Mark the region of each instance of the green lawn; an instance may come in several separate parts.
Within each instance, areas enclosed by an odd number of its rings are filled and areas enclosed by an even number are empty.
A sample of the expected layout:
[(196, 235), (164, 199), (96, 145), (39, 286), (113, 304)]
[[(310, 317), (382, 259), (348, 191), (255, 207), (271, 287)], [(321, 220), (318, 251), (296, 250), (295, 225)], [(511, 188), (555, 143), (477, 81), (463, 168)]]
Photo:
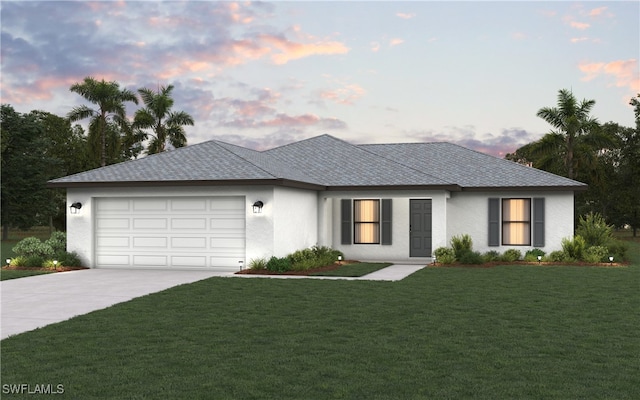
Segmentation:
[[(640, 399), (639, 281), (640, 263), (637, 258), (634, 266), (622, 268), (513, 266), (489, 268), (426, 268), (400, 282), (215, 278), (174, 288), (2, 341), (1, 383), (62, 384), (67, 398), (296, 399), (462, 399)], [(640, 254), (638, 243), (632, 250)]]
[(54, 271), (31, 270), (2, 270), (0, 273), (0, 280), (6, 280), (19, 278), (50, 273)]
[(323, 276), (346, 277), (361, 277), (386, 267), (392, 265), (391, 263), (355, 263), (351, 264), (346, 264), (335, 270), (323, 271), (310, 274), (312, 276)]

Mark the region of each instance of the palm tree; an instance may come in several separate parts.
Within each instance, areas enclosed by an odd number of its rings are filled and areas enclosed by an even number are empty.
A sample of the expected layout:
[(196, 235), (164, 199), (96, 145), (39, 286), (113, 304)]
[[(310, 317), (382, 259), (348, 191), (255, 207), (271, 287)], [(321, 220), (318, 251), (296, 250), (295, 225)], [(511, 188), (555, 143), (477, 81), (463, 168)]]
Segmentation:
[[(542, 118), (555, 128), (536, 143), (532, 151), (541, 164), (550, 164), (557, 163), (559, 156), (562, 161), (565, 175), (572, 180), (578, 177), (580, 171), (590, 168), (597, 160), (597, 151), (615, 145), (613, 139), (606, 133), (602, 131), (596, 118), (591, 117), (589, 113), (595, 104), (595, 100), (583, 100), (579, 104), (571, 91), (563, 89), (559, 91), (557, 107), (544, 107), (537, 112), (537, 116)], [(537, 165), (544, 169), (545, 165)]]
[(90, 102), (98, 106), (97, 110), (92, 109), (85, 105), (73, 108), (67, 115), (68, 119), (73, 122), (87, 118), (91, 118), (89, 126), (90, 132), (96, 132), (100, 139), (100, 148), (101, 166), (105, 166), (107, 159), (107, 132), (109, 123), (114, 123), (121, 127), (123, 131), (129, 130), (124, 103), (128, 101), (138, 104), (138, 100), (135, 94), (131, 91), (127, 89), (120, 89), (119, 85), (116, 81), (107, 82), (104, 80), (98, 81), (92, 77), (85, 77), (83, 82), (74, 84), (70, 87), (70, 91), (77, 93)]
[(173, 84), (166, 87), (162, 86), (155, 92), (146, 88), (140, 88), (138, 91), (145, 105), (145, 107), (136, 111), (133, 125), (136, 130), (150, 129), (154, 132), (150, 136), (152, 137), (147, 150), (147, 154), (153, 154), (165, 151), (167, 143), (176, 148), (185, 146), (187, 142), (184, 129), (185, 125), (194, 125), (194, 121), (190, 114), (183, 111), (174, 112), (170, 110), (175, 102), (171, 96), (171, 92), (174, 88)]

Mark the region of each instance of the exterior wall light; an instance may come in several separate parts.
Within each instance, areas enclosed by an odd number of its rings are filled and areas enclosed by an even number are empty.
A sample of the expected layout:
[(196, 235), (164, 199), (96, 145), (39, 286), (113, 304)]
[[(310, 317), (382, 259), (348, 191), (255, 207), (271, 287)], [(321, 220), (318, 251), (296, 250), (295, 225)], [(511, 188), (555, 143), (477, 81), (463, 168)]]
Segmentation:
[(252, 207), (253, 207), (253, 213), (261, 213), (264, 205), (265, 204), (261, 201), (259, 200), (255, 202)]
[(73, 214), (78, 214), (81, 208), (82, 208), (82, 204), (79, 202), (75, 202), (70, 205), (70, 213)]

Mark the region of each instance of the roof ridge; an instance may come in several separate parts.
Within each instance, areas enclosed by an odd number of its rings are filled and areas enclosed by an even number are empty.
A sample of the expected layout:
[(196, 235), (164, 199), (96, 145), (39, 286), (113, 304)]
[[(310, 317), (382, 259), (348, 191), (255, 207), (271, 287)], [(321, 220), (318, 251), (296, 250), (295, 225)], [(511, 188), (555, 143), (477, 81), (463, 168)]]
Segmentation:
[[(228, 148), (223, 145), (227, 145), (236, 147), (261, 154), (263, 153), (261, 152), (244, 147), (220, 141), (216, 141), (218, 145), (226, 151), (243, 160), (249, 163), (255, 167), (268, 174), (275, 178), (285, 178), (283, 177), (279, 177), (275, 175), (270, 171), (267, 170), (242, 156)], [(265, 156), (272, 157), (267, 155)]]
[[(459, 186), (459, 184), (451, 182), (440, 177), (430, 174), (418, 169), (406, 164), (384, 156), (360, 147), (365, 145), (353, 145), (360, 148), (367, 153), (375, 155), (397, 164), (413, 170), (423, 175), (431, 177), (451, 185), (455, 185)], [(426, 144), (428, 143), (416, 142), (416, 144)], [(412, 143), (406, 143), (410, 145)], [(401, 144), (400, 142), (396, 144)]]

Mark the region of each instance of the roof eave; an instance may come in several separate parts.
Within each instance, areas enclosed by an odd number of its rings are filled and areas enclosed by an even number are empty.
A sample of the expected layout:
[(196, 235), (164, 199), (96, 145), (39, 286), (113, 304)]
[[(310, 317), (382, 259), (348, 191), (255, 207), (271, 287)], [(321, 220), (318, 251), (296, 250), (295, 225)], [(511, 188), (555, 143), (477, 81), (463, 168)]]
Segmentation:
[(502, 186), (480, 187), (462, 187), (461, 191), (473, 192), (488, 191), (554, 191), (569, 191), (580, 192), (588, 190), (588, 185), (584, 184), (585, 185), (570, 185), (548, 186)]
[(334, 186), (327, 186), (326, 190), (330, 191), (347, 190), (353, 191), (368, 190), (379, 190), (383, 191), (388, 190), (438, 190), (457, 191), (461, 191), (461, 187), (458, 185), (448, 184), (446, 185), (364, 185), (358, 186), (354, 185)]
[(47, 188), (77, 188), (132, 187), (151, 187), (184, 186), (218, 186), (267, 185), (283, 186), (313, 190), (325, 190), (326, 186), (292, 180), (284, 179), (247, 179), (243, 180), (173, 180), (151, 181), (91, 181), (61, 182), (51, 181), (47, 183)]

